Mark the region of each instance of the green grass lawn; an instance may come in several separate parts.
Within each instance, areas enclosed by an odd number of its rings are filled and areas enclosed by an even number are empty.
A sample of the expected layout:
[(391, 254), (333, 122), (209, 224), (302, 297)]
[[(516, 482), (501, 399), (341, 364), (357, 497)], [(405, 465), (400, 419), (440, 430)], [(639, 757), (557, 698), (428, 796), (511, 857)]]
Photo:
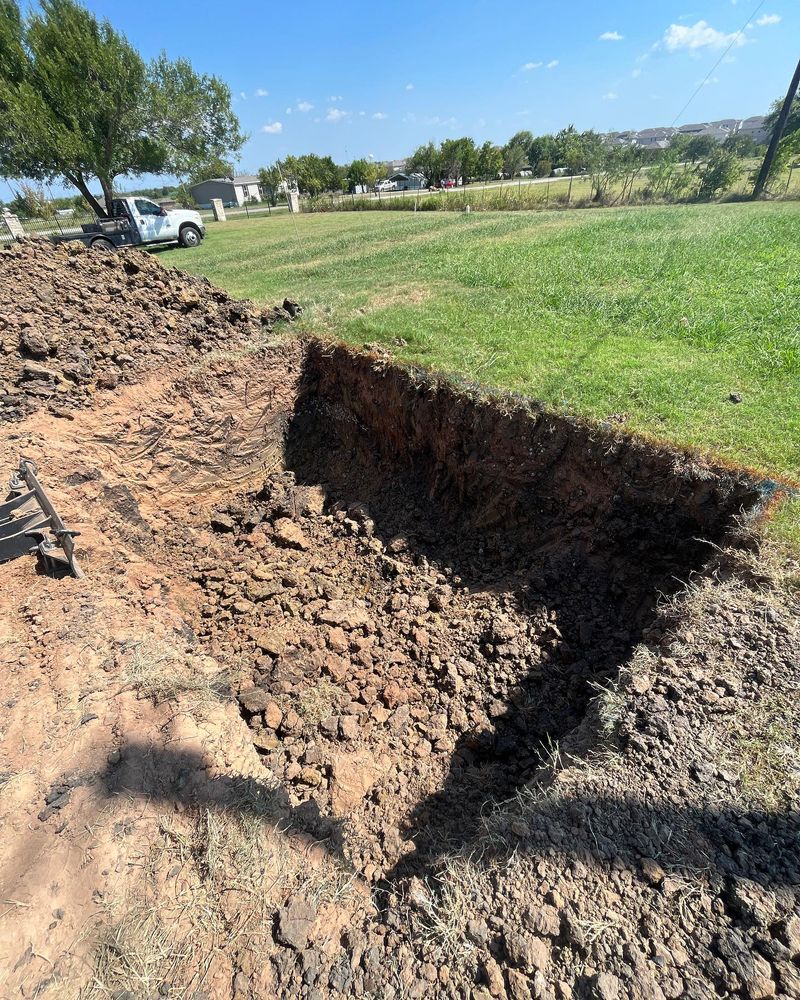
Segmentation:
[[(337, 213), (212, 224), (200, 249), (163, 252), (162, 261), (206, 276), (235, 295), (270, 303), (289, 295), (305, 304), (304, 327), (358, 344), (381, 342), (401, 358), (535, 397), (555, 409), (598, 419), (624, 415), (625, 427), (665, 441), (694, 447), (781, 478), (800, 479), (800, 202), (781, 202), (513, 213)], [(781, 535), (800, 544), (800, 503), (780, 518)]]

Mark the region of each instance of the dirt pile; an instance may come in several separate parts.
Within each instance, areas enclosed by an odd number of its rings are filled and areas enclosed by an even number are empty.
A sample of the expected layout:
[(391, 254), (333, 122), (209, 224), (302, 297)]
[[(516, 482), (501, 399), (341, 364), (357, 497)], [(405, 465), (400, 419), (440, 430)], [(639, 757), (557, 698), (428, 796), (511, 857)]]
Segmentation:
[[(737, 531), (762, 505), (762, 486), (750, 476), (542, 411), (524, 401), (495, 399), (342, 347), (285, 339), (278, 344), (239, 335), (258, 323), (233, 321), (234, 350), (212, 351), (176, 372), (143, 358), (136, 380), (97, 395), (66, 424), (42, 408), (0, 438), (0, 464), (14, 465), (19, 447), (38, 459), (60, 510), (79, 529), (85, 580), (50, 580), (25, 559), (0, 568), (0, 659), (7, 681), (0, 713), (0, 879), (3, 986), (27, 996), (217, 999), (636, 1000), (793, 997), (800, 993), (797, 737), (800, 619), (797, 593), (776, 590)], [(193, 282), (154, 266), (148, 285), (193, 289)], [(220, 303), (210, 289), (199, 309), (214, 329)], [(68, 255), (43, 257), (71, 270)]]
[(163, 268), (154, 256), (134, 249), (119, 254), (88, 249), (78, 242), (55, 246), (46, 241), (32, 239), (4, 245), (0, 252), (0, 354), (4, 358), (0, 384), (0, 420), (17, 420), (44, 403), (57, 416), (69, 416), (75, 407), (88, 404), (96, 390), (111, 389), (159, 365), (195, 359), (209, 352), (269, 332), (276, 320), (294, 318), (300, 308), (288, 299), (280, 308), (258, 311), (249, 303), (237, 301), (203, 279)]

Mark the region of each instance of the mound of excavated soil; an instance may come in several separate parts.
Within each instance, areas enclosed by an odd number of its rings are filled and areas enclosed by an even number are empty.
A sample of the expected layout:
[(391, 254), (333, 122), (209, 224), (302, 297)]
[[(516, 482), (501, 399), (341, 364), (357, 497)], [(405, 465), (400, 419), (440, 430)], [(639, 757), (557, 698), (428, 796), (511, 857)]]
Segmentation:
[[(518, 400), (497, 400), (341, 347), (293, 340), (265, 344), (253, 318), (224, 323), (217, 292), (206, 285), (195, 314), (236, 350), (191, 354), (190, 364), (158, 365), (145, 337), (136, 378), (76, 409), (68, 424), (42, 408), (0, 435), (0, 464), (15, 466), (19, 448), (36, 460), (63, 516), (77, 527), (85, 580), (50, 579), (25, 558), (0, 568), (0, 665), (6, 681), (0, 716), (0, 966), (12, 995), (249, 1000), (285, 999), (620, 1000), (794, 997), (800, 995), (800, 858), (797, 753), (800, 605), (797, 594), (777, 589), (738, 532), (762, 501), (752, 476), (543, 412)], [(148, 286), (169, 300), (196, 283), (147, 259)], [(70, 255), (46, 251), (54, 287), (71, 273)], [(72, 324), (52, 323), (53, 344), (72, 336)], [(90, 258), (103, 297), (104, 258)]]
[(156, 258), (138, 250), (115, 253), (87, 249), (81, 243), (69, 242), (56, 247), (41, 239), (5, 244), (0, 251), (0, 354), (4, 359), (0, 380), (0, 420), (15, 420), (44, 403), (57, 416), (69, 416), (75, 407), (88, 403), (96, 389), (112, 389), (156, 366), (194, 358), (270, 330), (276, 319), (293, 319), (299, 308), (287, 300), (281, 308), (257, 311), (249, 303), (237, 301), (205, 280), (161, 267)]

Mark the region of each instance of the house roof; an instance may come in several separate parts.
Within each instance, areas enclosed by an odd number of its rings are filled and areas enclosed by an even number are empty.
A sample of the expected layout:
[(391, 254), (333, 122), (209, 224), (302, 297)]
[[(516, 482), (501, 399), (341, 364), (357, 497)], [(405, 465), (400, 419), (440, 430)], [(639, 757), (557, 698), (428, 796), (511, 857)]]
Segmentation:
[(650, 137), (654, 136), (661, 137), (673, 135), (676, 131), (676, 129), (671, 127), (654, 127), (641, 130), (635, 134), (640, 137)]
[(258, 184), (258, 177), (254, 175), (236, 175), (233, 179), (226, 177), (208, 178), (205, 180), (192, 185), (191, 187), (199, 186), (199, 184), (211, 182), (235, 185)]

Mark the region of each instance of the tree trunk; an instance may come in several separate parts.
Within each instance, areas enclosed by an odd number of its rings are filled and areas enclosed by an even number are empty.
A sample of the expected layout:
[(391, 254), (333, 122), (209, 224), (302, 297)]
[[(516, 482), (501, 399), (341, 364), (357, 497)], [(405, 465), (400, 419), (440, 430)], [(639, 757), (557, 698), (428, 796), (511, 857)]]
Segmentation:
[(99, 177), (100, 182), (103, 192), (106, 209), (105, 215), (110, 218), (112, 214), (112, 209), (113, 191), (112, 186), (113, 178), (109, 178)]
[(100, 204), (91, 193), (82, 175), (80, 174), (65, 174), (66, 179), (77, 188), (97, 216), (102, 218), (106, 217), (106, 213)]

